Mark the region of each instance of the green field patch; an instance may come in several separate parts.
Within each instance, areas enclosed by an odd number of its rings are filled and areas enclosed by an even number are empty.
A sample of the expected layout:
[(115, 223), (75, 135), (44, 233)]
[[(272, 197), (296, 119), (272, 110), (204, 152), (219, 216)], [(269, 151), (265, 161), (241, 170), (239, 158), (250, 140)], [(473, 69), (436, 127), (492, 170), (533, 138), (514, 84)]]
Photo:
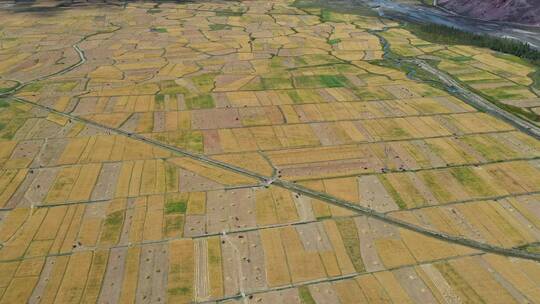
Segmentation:
[(380, 175), (378, 177), (381, 183), (390, 195), (394, 201), (400, 209), (407, 209), (407, 205), (403, 199), (401, 197), (398, 192), (391, 184), (385, 176)]
[(316, 219), (319, 221), (327, 219), (331, 219), (333, 217), (330, 215), (319, 215), (321, 216), (316, 216)]
[(194, 96), (196, 97), (191, 97), (186, 99), (186, 105), (188, 109), (205, 109), (212, 108), (215, 106), (214, 101), (212, 95), (208, 94), (203, 94), (205, 95)]
[(403, 129), (398, 127), (394, 127), (389, 130), (389, 134), (388, 132), (390, 138), (403, 138), (408, 137), (411, 135)]
[(188, 295), (192, 293), (192, 288), (186, 287), (180, 287), (178, 288), (172, 288), (168, 289), (168, 293), (171, 295)]
[(478, 196), (489, 196), (494, 194), (494, 190), (486, 184), (484, 182), (480, 177), (478, 177), (470, 167), (460, 167), (451, 169), (451, 173), (458, 181), (471, 195)]
[(10, 91), (17, 87), (19, 84), (18, 82), (12, 81), (1, 81), (0, 79), (0, 93), (5, 93)]
[(431, 86), (421, 83), (423, 84), (417, 84), (414, 91), (419, 94), (423, 97), (434, 97), (447, 96), (448, 94), (444, 91), (436, 87)]
[(391, 50), (396, 53), (400, 55), (406, 57), (416, 56), (424, 54), (421, 50), (408, 44), (409, 45), (392, 45)]
[(503, 87), (487, 89), (482, 89), (480, 90), (482, 93), (498, 100), (511, 99), (522, 99), (533, 98), (535, 97), (527, 88), (518, 86), (513, 86), (511, 87)]
[(255, 77), (246, 84), (241, 87), (240, 90), (255, 91), (257, 91), (264, 90), (264, 89), (261, 77)]
[(165, 215), (165, 221), (164, 232), (167, 237), (177, 237), (182, 235), (182, 232), (184, 224), (184, 215), (182, 214), (167, 214), (169, 215)]
[(377, 129), (377, 125), (381, 127), (381, 128), (376, 130), (377, 134), (383, 138), (388, 140), (399, 139), (407, 138), (411, 136), (407, 131), (402, 128), (396, 123), (393, 121), (387, 120), (389, 121), (382, 120), (377, 123), (379, 124), (372, 126)]
[(168, 32), (166, 28), (151, 28), (150, 30), (153, 32), (161, 33), (165, 33)]
[(414, 160), (420, 167), (431, 167), (431, 162), (429, 157), (424, 153), (423, 153), (421, 148), (416, 145), (412, 142), (408, 142), (402, 147), (404, 147), (406, 151)]
[(433, 194), (438, 201), (443, 203), (450, 202), (454, 196), (446, 189), (448, 189), (446, 185), (442, 183), (438, 182), (435, 172), (429, 171), (418, 172), (420, 178)]
[(71, 92), (78, 84), (78, 82), (74, 81), (68, 81), (70, 82), (65, 82), (57, 84), (56, 86), (56, 90), (62, 92)]
[(489, 84), (498, 83), (498, 84), (500, 88), (505, 87), (510, 87), (516, 85), (513, 82), (506, 80), (502, 78), (499, 78), (495, 79), (481, 79), (469, 80), (465, 83), (474, 89), (479, 90), (483, 90), (486, 88), (482, 88), (483, 83), (484, 84)]
[[(202, 132), (198, 131), (184, 130), (178, 130), (178, 131), (158, 133), (149, 135), (154, 139), (180, 148), (187, 149), (194, 152), (203, 152), (203, 139)], [(170, 174), (173, 174), (172, 170)]]
[(104, 224), (100, 238), (100, 243), (103, 244), (103, 243), (110, 244), (115, 244), (118, 240), (120, 234), (124, 219), (124, 210), (118, 210), (107, 215), (106, 220), (105, 218)]
[(401, 139), (410, 137), (410, 135), (407, 131), (400, 127), (400, 126), (396, 121), (390, 120), (380, 120), (376, 122), (372, 121), (366, 122), (368, 124), (375, 134), (386, 140)]
[(220, 242), (218, 238), (213, 238), (208, 240), (208, 261), (209, 265), (218, 266), (216, 267), (221, 267), (222, 258), (221, 253), (221, 247)]
[(285, 59), (286, 58), (282, 57), (274, 56), (274, 57), (270, 59), (270, 68), (274, 70), (284, 69), (285, 67), (284, 63)]
[(511, 105), (496, 101), (491, 98), (488, 97), (489, 101), (493, 103), (499, 107), (500, 108), (508, 112), (513, 113), (516, 115), (529, 120), (537, 122), (540, 122), (540, 115), (537, 114), (527, 109)]
[[(308, 12), (312, 15), (319, 15), (322, 20), (332, 20), (335, 22), (339, 22), (342, 20), (352, 21), (358, 18), (362, 21), (362, 17), (380, 17), (371, 8), (361, 2), (355, 1), (335, 1), (313, 0), (295, 0), (292, 4), (293, 7), (300, 8), (304, 11)], [(327, 13), (334, 12), (334, 15), (322, 15), (325, 10)]]
[(532, 79), (533, 83), (531, 86), (536, 89), (539, 90), (540, 90), (540, 67), (538, 67), (535, 71), (529, 74), (529, 77)]
[(214, 88), (214, 84), (215, 78), (218, 74), (219, 73), (205, 73), (207, 74), (202, 74), (194, 76), (190, 78), (194, 85), (196, 85), (199, 90), (203, 92), (209, 92)]
[(170, 141), (177, 146), (193, 151), (198, 152), (203, 152), (203, 137), (201, 131), (178, 131), (176, 132), (172, 132), (169, 138), (173, 140)]
[(355, 95), (359, 97), (362, 100), (376, 100), (393, 99), (395, 98), (392, 94), (385, 90), (380, 87), (368, 86), (364, 87), (360, 87), (354, 88)]
[(463, 303), (486, 303), (482, 299), (476, 292), (467, 282), (464, 278), (460, 276), (458, 272), (447, 262), (442, 262), (434, 264), (437, 269), (441, 273), (453, 290), (457, 292), (460, 299), (462, 299)]
[(536, 254), (540, 254), (540, 243), (536, 243), (532, 244), (528, 244), (522, 247), (520, 247), (521, 250), (525, 250), (527, 252)]
[(491, 49), (500, 52), (517, 56), (532, 63), (536, 63), (540, 62), (540, 52), (529, 44), (513, 39), (496, 37), (489, 35), (479, 35), (443, 25), (427, 24), (419, 24), (409, 23), (404, 26), (419, 38), (435, 43), (454, 45), (471, 45)]
[(500, 143), (494, 140), (488, 136), (471, 136), (465, 137), (462, 140), (489, 160), (501, 160), (514, 158), (518, 156), (516, 152), (507, 148)]
[(228, 30), (232, 27), (226, 24), (210, 24), (209, 26), (210, 30), (214, 31), (221, 30)]
[(433, 54), (441, 58), (453, 61), (457, 64), (459, 64), (463, 62), (472, 60), (471, 57), (462, 55), (448, 50), (442, 50), (438, 51), (433, 53)]
[(347, 74), (364, 75), (368, 73), (364, 70), (355, 66), (348, 64), (336, 64), (332, 66), (335, 70), (335, 71), (339, 73)]
[(261, 84), (262, 88), (267, 90), (272, 89), (290, 89), (292, 88), (292, 84), (290, 79), (288, 78), (274, 78), (276, 77), (268, 78), (263, 78), (265, 77), (261, 78)]
[(308, 102), (318, 103), (325, 102), (325, 101), (322, 96), (321, 96), (317, 90), (309, 89), (296, 89), (295, 91), (298, 93), (301, 98), (301, 102), (303, 103)]
[[(354, 15), (350, 14), (350, 11), (345, 11), (341, 9), (335, 10), (335, 7), (330, 7), (328, 8), (323, 8), (321, 11), (320, 18), (321, 16), (321, 21), (326, 22), (334, 22), (338, 23), (345, 22), (350, 22), (355, 20), (358, 18), (357, 15)], [(325, 5), (323, 2), (323, 6)]]
[(328, 42), (330, 45), (334, 45), (340, 43), (341, 41), (342, 40), (338, 38), (336, 39), (332, 39), (328, 40)]
[(5, 88), (0, 87), (0, 94), (6, 93), (7, 92), (11, 90), (12, 89), (7, 87)]
[(295, 104), (298, 104), (303, 102), (303, 101), (301, 97), (298, 92), (294, 90), (289, 90), (291, 91), (287, 91), (287, 95), (292, 99)]
[[(463, 74), (453, 75), (461, 81), (467, 82), (471, 81), (490, 80), (490, 81), (497, 80), (503, 80), (498, 76), (493, 74), (485, 71), (477, 71), (479, 72), (475, 72)], [(450, 70), (449, 73), (453, 73)]]
[(296, 88), (310, 88), (341, 87), (346, 87), (349, 83), (345, 76), (341, 75), (301, 75), (303, 76), (298, 76), (294, 78)]
[(338, 71), (337, 67), (340, 66), (347, 66), (345, 65), (339, 65), (331, 63), (330, 64), (326, 64), (315, 66), (310, 66), (300, 67), (293, 69), (293, 76), (299, 77), (305, 75), (337, 75), (342, 74)]
[(354, 220), (350, 218), (340, 219), (336, 220), (337, 226), (343, 240), (344, 245), (351, 260), (357, 272), (363, 272), (365, 269), (362, 259), (360, 249), (360, 241), (358, 236), (358, 232)]
[(305, 55), (307, 56), (296, 57), (294, 59), (295, 66), (305, 66), (311, 64), (307, 61), (307, 57), (309, 55)]
[(162, 10), (158, 9), (151, 9), (147, 10), (147, 13), (152, 14), (154, 14), (162, 12)]
[(334, 20), (332, 14), (332, 12), (328, 10), (323, 9), (321, 12), (321, 21), (324, 22), (339, 22), (339, 20)]
[(457, 56), (452, 58), (451, 60), (455, 61), (456, 62), (468, 62), (472, 61), (472, 57), (471, 59), (470, 57), (461, 55), (462, 56)]
[(44, 86), (46, 84), (38, 82), (34, 82), (24, 86), (20, 91), (21, 92), (37, 92), (41, 90)]
[(155, 110), (164, 110), (165, 108), (165, 95), (161, 94), (159, 94), (154, 96), (154, 102), (156, 106)]
[(242, 16), (243, 14), (243, 12), (239, 11), (234, 11), (230, 9), (223, 9), (225, 10), (220, 10), (215, 12), (216, 14), (216, 16)]
[(415, 46), (431, 46), (432, 44), (424, 40), (416, 38), (409, 38), (410, 43)]
[(6, 99), (0, 99), (0, 138), (3, 139), (11, 140), (14, 136), (18, 129), (25, 123), (27, 119), (30, 115), (26, 112), (22, 110), (17, 107), (18, 103), (14, 102), (10, 102)]
[(190, 93), (188, 89), (178, 84), (172, 80), (167, 80), (169, 81), (163, 81), (159, 83), (160, 88), (160, 92), (158, 92), (162, 95), (171, 95), (182, 94), (187, 95)]
[(295, 60), (299, 65), (303, 62), (302, 66), (308, 65), (312, 66), (316, 65), (333, 64), (339, 64), (343, 62), (339, 60), (333, 56), (328, 54), (308, 54), (310, 55), (305, 55), (300, 57), (296, 57)]
[(171, 214), (176, 213), (185, 214), (185, 213), (187, 209), (187, 200), (177, 199), (175, 200), (168, 200), (165, 206), (165, 214)]
[(530, 62), (514, 55), (497, 52), (493, 52), (492, 55), (499, 58), (524, 66), (529, 67), (535, 68), (536, 66)]
[(164, 163), (165, 168), (165, 172), (166, 184), (167, 190), (175, 190), (178, 184), (178, 182), (177, 167), (167, 162)]
[(423, 206), (427, 204), (426, 200), (415, 184), (414, 181), (408, 173), (393, 173), (388, 175), (387, 179), (396, 191), (398, 191), (401, 198), (405, 203), (409, 207), (419, 207)]
[(112, 213), (107, 216), (105, 221), (105, 225), (112, 226), (118, 226), (122, 224), (123, 220), (123, 211), (119, 210), (121, 211), (116, 211)]
[(2, 122), (1, 121), (0, 132), (0, 138), (3, 139), (9, 140), (13, 139), (18, 129), (26, 122), (26, 118), (22, 117), (16, 117), (7, 122), (8, 123)]
[(312, 296), (308, 287), (306, 286), (300, 286), (298, 289), (300, 299), (302, 304), (316, 304), (316, 303)]

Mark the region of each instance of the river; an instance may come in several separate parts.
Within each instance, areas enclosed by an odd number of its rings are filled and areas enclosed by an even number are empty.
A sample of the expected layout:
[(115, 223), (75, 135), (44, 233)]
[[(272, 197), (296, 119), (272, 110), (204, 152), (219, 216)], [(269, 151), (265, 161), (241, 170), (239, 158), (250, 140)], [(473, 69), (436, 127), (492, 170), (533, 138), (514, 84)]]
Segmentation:
[(479, 34), (484, 34), (501, 37), (514, 39), (526, 42), (535, 48), (540, 49), (540, 27), (530, 26), (504, 22), (485, 21), (456, 15), (441, 9), (434, 7), (398, 3), (394, 1), (382, 0), (373, 0), (369, 1), (361, 1), (373, 8), (381, 15), (405, 21), (424, 23), (432, 23), (454, 27), (466, 31)]
[(314, 2), (322, 6), (330, 7), (342, 12), (366, 11), (369, 7), (381, 16), (392, 18), (401, 21), (420, 23), (433, 23), (452, 27), (469, 32), (519, 40), (529, 44), (536, 49), (540, 49), (540, 27), (530, 26), (504, 22), (487, 21), (460, 16), (439, 8), (422, 5), (407, 4), (389, 0), (314, 0)]

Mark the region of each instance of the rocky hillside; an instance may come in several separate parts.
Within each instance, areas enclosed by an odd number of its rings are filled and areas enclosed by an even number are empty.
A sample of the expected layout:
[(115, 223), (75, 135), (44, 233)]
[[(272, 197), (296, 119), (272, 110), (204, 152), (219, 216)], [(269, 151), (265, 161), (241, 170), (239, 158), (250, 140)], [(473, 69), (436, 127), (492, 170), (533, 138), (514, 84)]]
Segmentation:
[(438, 4), (443, 7), (459, 14), (481, 19), (488, 20), (513, 22), (534, 25), (540, 25), (540, 0), (438, 0)]

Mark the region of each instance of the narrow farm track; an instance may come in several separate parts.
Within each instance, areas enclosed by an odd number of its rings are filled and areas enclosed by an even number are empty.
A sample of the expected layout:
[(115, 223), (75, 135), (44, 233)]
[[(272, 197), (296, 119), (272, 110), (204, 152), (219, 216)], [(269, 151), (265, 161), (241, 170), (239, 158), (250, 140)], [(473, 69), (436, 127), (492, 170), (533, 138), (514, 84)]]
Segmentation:
[[(472, 248), (486, 252), (507, 256), (522, 258), (536, 261), (540, 261), (540, 255), (520, 250), (495, 246), (469, 239), (450, 235), (440, 232), (427, 229), (392, 217), (388, 215), (327, 194), (310, 189), (301, 185), (274, 177), (266, 176), (217, 160), (201, 154), (195, 153), (136, 134), (101, 124), (97, 122), (68, 113), (56, 110), (51, 107), (13, 96), (11, 99), (37, 107), (58, 115), (93, 126), (106, 132), (125, 136), (169, 151), (175, 154), (193, 159), (211, 166), (246, 176), (256, 180), (262, 185), (267, 186), (274, 185), (281, 188), (350, 210), (356, 213), (372, 217), (389, 224), (413, 231), (443, 241)], [(0, 96), (11, 96), (25, 86), (31, 83), (66, 73), (84, 64), (87, 60), (83, 50), (79, 48), (79, 44), (92, 36), (107, 32), (98, 32), (84, 37), (72, 46), (78, 54), (80, 61), (66, 68), (48, 75), (43, 76), (25, 83), (21, 83), (14, 88)], [(490, 110), (486, 109), (487, 112), (500, 118), (507, 120), (519, 129), (530, 134), (533, 130), (536, 138), (540, 138), (540, 128), (530, 128), (516, 120), (513, 115), (497, 108)], [(443, 76), (442, 80), (452, 83), (451, 78), (446, 80)], [(121, 27), (117, 26), (112, 32), (119, 30)], [(462, 87), (464, 92), (473, 94)], [(495, 107), (491, 103), (484, 106)], [(476, 106), (482, 108), (480, 102), (476, 101), (480, 105)], [(472, 102), (466, 98), (468, 102)]]

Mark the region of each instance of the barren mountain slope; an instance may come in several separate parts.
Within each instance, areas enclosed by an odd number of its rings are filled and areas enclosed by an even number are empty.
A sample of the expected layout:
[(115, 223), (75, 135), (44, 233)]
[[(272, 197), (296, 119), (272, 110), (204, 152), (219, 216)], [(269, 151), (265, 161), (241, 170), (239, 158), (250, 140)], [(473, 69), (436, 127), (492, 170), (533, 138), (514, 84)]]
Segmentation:
[(540, 0), (439, 0), (439, 5), (444, 7), (457, 13), (477, 18), (488, 20), (506, 21), (513, 22), (536, 25), (540, 25)]

